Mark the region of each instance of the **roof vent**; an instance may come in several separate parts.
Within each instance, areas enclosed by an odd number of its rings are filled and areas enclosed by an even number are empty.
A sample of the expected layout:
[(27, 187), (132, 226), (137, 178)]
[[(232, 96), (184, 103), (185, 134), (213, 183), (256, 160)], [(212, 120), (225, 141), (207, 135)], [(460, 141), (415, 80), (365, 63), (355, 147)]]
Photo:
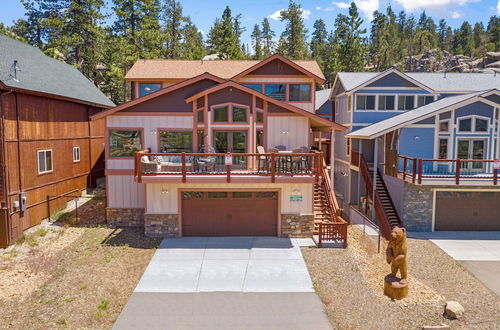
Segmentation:
[(22, 70), (18, 67), (18, 62), (19, 61), (15, 60), (12, 66), (13, 75), (12, 73), (8, 75), (15, 81), (18, 82), (20, 81), (17, 78), (17, 72)]

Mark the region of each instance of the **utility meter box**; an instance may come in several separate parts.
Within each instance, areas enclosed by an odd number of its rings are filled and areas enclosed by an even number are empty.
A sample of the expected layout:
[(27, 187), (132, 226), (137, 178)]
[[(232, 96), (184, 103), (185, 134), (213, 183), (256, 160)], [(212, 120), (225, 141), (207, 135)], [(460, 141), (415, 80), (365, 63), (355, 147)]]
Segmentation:
[(24, 212), (27, 208), (27, 197), (25, 192), (21, 192), (19, 195), (20, 206), (20, 210)]

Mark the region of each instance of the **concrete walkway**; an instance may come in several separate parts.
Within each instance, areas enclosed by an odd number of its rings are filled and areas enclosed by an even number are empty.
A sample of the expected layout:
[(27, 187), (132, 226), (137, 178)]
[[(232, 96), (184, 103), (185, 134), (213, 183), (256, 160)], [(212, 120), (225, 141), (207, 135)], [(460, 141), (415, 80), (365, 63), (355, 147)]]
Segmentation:
[(462, 264), (479, 280), (487, 287), (500, 296), (500, 257), (500, 231), (491, 232), (441, 231), (436, 232), (431, 232), (409, 233), (408, 236), (414, 238), (422, 238), (430, 240), (450, 256)]
[(165, 239), (153, 257), (138, 285), (115, 324), (114, 329), (277, 329), (332, 329), (321, 301), (314, 291), (313, 286), (300, 250), (300, 246), (309, 246), (315, 244), (309, 239), (292, 239), (269, 237), (190, 237), (192, 238)]

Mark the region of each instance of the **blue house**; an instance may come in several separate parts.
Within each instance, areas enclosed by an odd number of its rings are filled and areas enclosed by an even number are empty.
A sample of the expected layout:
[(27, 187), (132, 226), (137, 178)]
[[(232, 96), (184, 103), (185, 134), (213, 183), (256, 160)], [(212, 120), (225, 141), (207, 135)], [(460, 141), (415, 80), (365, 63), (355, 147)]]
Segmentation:
[(399, 224), (412, 231), (457, 230), (500, 230), (500, 179), (498, 172), (500, 165), (500, 75), (483, 73), (404, 73), (392, 69), (379, 73), (338, 73), (331, 95), (334, 105), (336, 122), (350, 128), (347, 133), (337, 133), (335, 139), (335, 173), (334, 180), (337, 193), (349, 207), (344, 210), (364, 213), (378, 224), (386, 232), (393, 226)]

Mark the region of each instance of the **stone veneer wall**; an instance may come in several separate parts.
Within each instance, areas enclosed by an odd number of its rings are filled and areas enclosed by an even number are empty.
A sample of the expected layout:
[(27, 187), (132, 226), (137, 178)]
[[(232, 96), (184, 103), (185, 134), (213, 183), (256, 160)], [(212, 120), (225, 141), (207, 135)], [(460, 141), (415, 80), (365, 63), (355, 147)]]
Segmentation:
[(106, 208), (107, 215), (107, 219), (109, 223), (113, 226), (120, 227), (144, 227), (144, 212), (145, 212), (144, 208)]
[(149, 237), (177, 237), (179, 233), (178, 218), (178, 214), (144, 214), (145, 231), (145, 235)]
[(439, 185), (418, 185), (406, 182), (405, 181), (404, 190), (404, 196), (403, 211), (400, 215), (402, 221), (405, 227), (408, 231), (422, 231), (427, 232), (432, 231), (433, 195), (433, 189), (447, 189), (458, 190), (465, 189), (469, 190), (478, 189), (484, 189), (486, 186), (459, 186), (453, 185), (449, 186)]
[(282, 214), (281, 223), (281, 232), (282, 237), (312, 237), (314, 228), (314, 214)]

